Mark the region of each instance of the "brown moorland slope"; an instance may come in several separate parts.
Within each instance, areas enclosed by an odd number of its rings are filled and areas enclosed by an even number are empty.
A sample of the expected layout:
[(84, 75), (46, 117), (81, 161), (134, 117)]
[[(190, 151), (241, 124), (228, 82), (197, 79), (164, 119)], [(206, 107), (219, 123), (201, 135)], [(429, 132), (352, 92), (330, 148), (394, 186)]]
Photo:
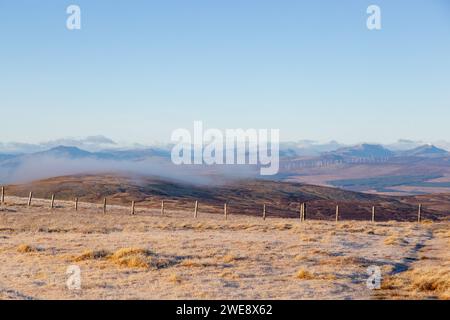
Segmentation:
[(101, 203), (106, 196), (109, 204), (119, 204), (128, 205), (132, 201), (136, 201), (136, 206), (151, 208), (159, 208), (163, 199), (167, 209), (192, 210), (194, 201), (198, 200), (202, 211), (220, 214), (226, 201), (230, 215), (234, 213), (253, 215), (261, 215), (263, 204), (266, 205), (268, 215), (290, 218), (299, 217), (299, 204), (305, 202), (308, 209), (308, 219), (332, 220), (335, 216), (335, 206), (339, 205), (341, 219), (364, 220), (371, 219), (371, 207), (376, 206), (376, 220), (389, 220), (414, 221), (417, 217), (417, 207), (420, 202), (423, 206), (423, 215), (425, 219), (446, 219), (450, 210), (450, 195), (446, 194), (403, 197), (384, 196), (348, 191), (335, 188), (309, 185), (292, 182), (283, 182), (260, 180), (243, 180), (214, 185), (198, 185), (166, 180), (155, 177), (147, 177), (128, 175), (107, 174), (103, 175), (81, 175), (57, 177), (24, 184), (6, 186), (7, 194), (26, 198), (31, 190), (35, 198), (50, 198), (53, 193), (57, 199), (70, 200), (78, 197), (80, 201), (97, 203)]

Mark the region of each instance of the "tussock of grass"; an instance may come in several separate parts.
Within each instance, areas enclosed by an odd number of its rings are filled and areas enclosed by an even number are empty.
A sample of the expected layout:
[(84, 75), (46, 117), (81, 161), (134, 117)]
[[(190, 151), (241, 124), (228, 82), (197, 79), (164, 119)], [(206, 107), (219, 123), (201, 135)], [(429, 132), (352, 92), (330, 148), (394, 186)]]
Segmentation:
[(432, 268), (425, 270), (414, 270), (408, 271), (403, 274), (395, 276), (388, 276), (383, 279), (381, 288), (387, 290), (406, 289), (411, 292), (420, 292), (432, 295), (440, 299), (450, 299), (450, 273), (448, 269), (444, 268)]
[(384, 236), (388, 236), (388, 231), (386, 230), (382, 227), (377, 227), (369, 229), (366, 232), (366, 234), (371, 235)]
[(360, 233), (367, 232), (367, 229), (364, 227), (360, 227), (358, 228), (349, 228), (345, 231), (347, 232), (350, 233)]
[(39, 248), (34, 246), (25, 244), (22, 244), (18, 246), (17, 251), (20, 253), (28, 253), (42, 251)]
[(404, 280), (399, 278), (400, 277), (392, 276), (385, 276), (382, 278), (381, 285), (381, 289), (386, 290), (395, 290), (403, 286), (404, 284)]
[(149, 268), (150, 264), (146, 256), (140, 255), (131, 255), (133, 256), (128, 256), (120, 258), (115, 260), (115, 263), (121, 266), (131, 268)]
[(245, 257), (235, 255), (231, 254), (226, 254), (222, 259), (224, 263), (230, 263), (245, 259)]
[(320, 279), (325, 280), (336, 280), (337, 278), (337, 276), (336, 275), (331, 273), (326, 273), (328, 274), (324, 274), (320, 275)]
[(313, 255), (329, 255), (329, 252), (326, 251), (321, 249), (314, 249), (310, 251), (310, 254)]
[(307, 270), (302, 268), (297, 271), (297, 272), (295, 276), (297, 279), (306, 280), (336, 280), (336, 276), (334, 274), (330, 273), (326, 273), (320, 274), (310, 272)]
[(284, 223), (279, 223), (275, 225), (275, 228), (282, 231), (283, 230), (289, 230), (293, 228), (293, 225), (292, 224)]
[(198, 261), (196, 261), (188, 259), (189, 260), (183, 260), (180, 264), (180, 266), (187, 267), (201, 267), (205, 265), (203, 264)]
[(408, 242), (402, 238), (397, 235), (392, 235), (384, 239), (384, 244), (389, 245), (401, 245), (408, 244)]
[(111, 254), (109, 251), (105, 250), (86, 250), (80, 255), (74, 258), (75, 263), (76, 262), (89, 260), (93, 260), (102, 259), (107, 257), (111, 255)]
[(151, 255), (151, 252), (150, 251), (146, 249), (136, 248), (122, 248), (118, 250), (111, 256), (112, 261), (113, 260), (116, 260), (135, 255), (143, 255), (147, 256)]
[(314, 259), (309, 255), (297, 255), (294, 257), (295, 261), (314, 261)]
[(123, 248), (116, 251), (110, 258), (111, 261), (120, 266), (130, 268), (154, 268), (159, 269), (167, 267), (174, 263), (170, 259), (159, 257), (150, 251), (146, 249), (136, 248)]
[(392, 245), (396, 244), (397, 239), (395, 237), (391, 236), (386, 238), (385, 237), (384, 244), (388, 245)]
[(435, 268), (431, 268), (428, 270), (420, 270), (411, 271), (410, 276), (412, 283), (413, 288), (419, 291), (427, 291), (436, 293), (439, 296), (443, 296), (450, 297), (450, 274), (449, 270)]
[(303, 236), (301, 238), (302, 241), (307, 242), (316, 242), (319, 240), (313, 237)]
[(159, 269), (174, 264), (173, 260), (167, 258), (159, 257), (149, 250), (140, 248), (122, 248), (112, 253), (106, 250), (86, 250), (80, 255), (74, 258), (74, 261), (100, 260), (104, 259), (122, 267), (133, 268), (146, 268), (144, 269), (153, 268)]
[(441, 230), (443, 229), (436, 231), (436, 234), (442, 237), (443, 238), (450, 238), (450, 230)]
[(239, 275), (234, 272), (227, 270), (219, 274), (220, 277), (222, 278), (231, 279), (235, 279), (233, 280), (239, 279)]
[(202, 267), (217, 266), (215, 265), (217, 264), (206, 261), (197, 261), (189, 259), (185, 259), (187, 260), (183, 260), (180, 264), (180, 266), (187, 267)]
[(304, 269), (299, 269), (297, 272), (295, 277), (298, 279), (306, 280), (310, 280), (315, 279), (315, 276), (311, 273), (308, 271)]
[(353, 228), (354, 226), (354, 224), (350, 222), (346, 222), (342, 224), (340, 224), (338, 228), (340, 229), (344, 229), (346, 230), (350, 228)]
[(362, 266), (366, 266), (371, 264), (371, 262), (366, 259), (362, 257), (346, 256), (335, 256), (337, 257), (332, 257), (320, 260), (318, 264), (325, 265), (345, 265)]
[(168, 279), (169, 281), (175, 283), (180, 283), (182, 282), (182, 278), (178, 274), (174, 273), (172, 274), (168, 277)]
[(145, 249), (137, 248), (123, 248), (116, 251), (110, 258), (111, 261), (120, 266), (131, 268), (149, 268), (151, 265), (151, 252)]

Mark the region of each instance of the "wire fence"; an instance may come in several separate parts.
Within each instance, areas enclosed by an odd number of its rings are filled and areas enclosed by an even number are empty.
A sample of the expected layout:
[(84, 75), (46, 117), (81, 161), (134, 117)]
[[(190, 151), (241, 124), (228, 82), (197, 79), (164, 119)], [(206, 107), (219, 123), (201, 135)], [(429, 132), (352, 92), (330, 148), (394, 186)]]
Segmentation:
[[(366, 220), (371, 222), (391, 220), (422, 222), (425, 217), (432, 220), (437, 219), (437, 214), (430, 212), (425, 212), (422, 204), (397, 206), (396, 208), (389, 208), (386, 204), (378, 205), (374, 204), (360, 203), (356, 206), (354, 202), (333, 203), (325, 200), (297, 202), (290, 202), (286, 204), (268, 204), (264, 203), (258, 204), (253, 203), (245, 205), (241, 203), (225, 202), (219, 207), (216, 203), (212, 204), (205, 201), (204, 205), (198, 200), (188, 201), (184, 199), (182, 201), (167, 199), (162, 200), (144, 201), (140, 203), (136, 200), (131, 200), (128, 206), (114, 204), (114, 207), (126, 211), (131, 215), (136, 215), (138, 207), (141, 214), (145, 209), (160, 210), (160, 215), (165, 215), (168, 210), (192, 210), (193, 219), (199, 218), (200, 207), (204, 213), (221, 213), (226, 221), (233, 213), (243, 215), (259, 216), (264, 220), (270, 217), (289, 218), (297, 219), (301, 221), (312, 220), (333, 220), (337, 222), (343, 220)], [(34, 193), (31, 191), (26, 199), (26, 207), (32, 207), (36, 201), (43, 203), (48, 203), (48, 209), (53, 210), (60, 208), (57, 204), (56, 194), (52, 194), (48, 199), (42, 198), (34, 198)], [(86, 204), (98, 206), (103, 214), (107, 214), (112, 205), (107, 197), (103, 197), (100, 203), (90, 202), (83, 202)], [(75, 211), (82, 210), (78, 197), (74, 197), (73, 200), (60, 199)], [(5, 206), (9, 205), (6, 200), (6, 188), (1, 186), (0, 205)]]

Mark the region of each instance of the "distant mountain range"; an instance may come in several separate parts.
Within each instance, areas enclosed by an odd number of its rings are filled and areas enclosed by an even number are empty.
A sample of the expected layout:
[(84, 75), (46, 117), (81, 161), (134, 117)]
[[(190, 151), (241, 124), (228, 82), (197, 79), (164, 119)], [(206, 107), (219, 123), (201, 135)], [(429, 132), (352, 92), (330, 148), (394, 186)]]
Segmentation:
[(432, 145), (425, 145), (418, 147), (411, 150), (407, 150), (402, 152), (401, 154), (402, 156), (411, 157), (435, 157), (448, 156), (449, 154), (447, 151), (436, 147)]
[[(343, 160), (360, 159), (386, 159), (396, 157), (445, 157), (450, 155), (448, 151), (437, 147), (433, 145), (424, 145), (408, 150), (393, 151), (381, 145), (373, 144), (361, 144), (359, 145), (339, 148), (335, 150), (322, 153), (315, 158), (319, 159), (339, 159)], [(292, 152), (286, 156), (290, 158), (295, 158), (297, 155)], [(313, 157), (309, 157), (309, 159), (314, 159)], [(300, 156), (299, 158), (304, 158)]]
[(279, 177), (284, 180), (301, 182), (329, 186), (334, 186), (350, 190), (375, 193), (402, 195), (429, 193), (443, 193), (450, 192), (450, 152), (432, 145), (423, 145), (407, 150), (401, 150), (394, 151), (380, 145), (362, 144), (355, 146), (341, 148), (318, 156), (306, 157), (291, 157), (282, 159)]
[[(74, 147), (90, 152), (115, 151), (123, 151), (153, 149), (163, 149), (167, 151), (171, 148), (171, 144), (158, 144), (144, 145), (135, 143), (129, 144), (119, 143), (105, 136), (97, 135), (99, 136), (91, 136), (84, 138), (70, 138), (60, 139), (33, 144), (29, 143), (11, 142), (8, 143), (0, 142), (0, 156), (5, 155), (13, 155), (34, 153), (44, 151), (61, 146)], [(349, 145), (334, 141), (323, 143), (312, 140), (298, 140), (300, 141), (281, 142), (280, 147), (280, 151), (283, 156), (317, 156), (327, 152), (335, 151), (341, 148), (354, 147), (353, 145)], [(450, 141), (436, 141), (431, 143), (402, 139), (392, 144), (380, 145), (384, 148), (393, 152), (411, 150), (418, 147), (426, 145), (433, 145), (441, 149), (450, 151)], [(374, 146), (378, 144), (364, 143), (358, 146)]]
[[(364, 144), (359, 145), (350, 147), (340, 148), (334, 151), (327, 153), (330, 155), (339, 156), (343, 158), (349, 157), (354, 158), (385, 158), (394, 156), (395, 152), (391, 151), (384, 147), (380, 145)], [(324, 155), (325, 157), (327, 154)]]
[[(280, 149), (281, 162), (279, 175), (271, 177), (265, 177), (273, 180), (297, 182), (336, 187), (355, 191), (386, 194), (407, 195), (442, 192), (450, 192), (450, 153), (446, 150), (430, 144), (417, 145), (409, 141), (400, 141), (401, 146), (391, 147), (378, 144), (362, 144), (351, 146), (344, 146), (334, 141), (327, 144), (318, 144), (312, 141), (302, 141), (281, 144)], [(89, 150), (73, 145), (59, 145), (44, 150), (42, 146), (54, 144), (48, 143), (31, 147), (27, 145), (20, 153), (17, 147), (12, 153), (0, 152), (0, 183), (13, 183), (66, 175), (90, 173), (121, 172), (130, 172), (167, 178), (179, 178), (185, 181), (199, 181), (206, 177), (210, 180), (217, 181), (240, 178), (258, 178), (257, 170), (251, 167), (211, 167), (205, 166), (177, 167), (170, 162), (171, 146), (148, 147), (136, 146), (124, 148), (107, 138), (99, 136), (78, 140), (65, 141), (75, 144), (88, 146)], [(405, 149), (405, 144), (414, 148)], [(36, 150), (32, 152), (23, 152), (26, 150)]]
[[(281, 159), (314, 159), (321, 160), (330, 159), (341, 160), (364, 159), (368, 160), (385, 159), (395, 157), (445, 157), (450, 155), (448, 151), (432, 145), (423, 145), (409, 150), (393, 151), (381, 145), (371, 144), (362, 144), (358, 145), (345, 147), (339, 147), (335, 150), (331, 151), (317, 152), (317, 156), (310, 156), (310, 153), (296, 151), (292, 146), (285, 147), (281, 147), (280, 152)], [(138, 161), (153, 157), (170, 158), (171, 151), (169, 147), (164, 148), (160, 147), (156, 148), (152, 147), (140, 149), (128, 149), (124, 150), (118, 149), (114, 149), (95, 151), (87, 151), (77, 147), (60, 145), (46, 150), (29, 153), (0, 153), (0, 161), (16, 161), (22, 159), (29, 159), (35, 157), (49, 157), (75, 159), (88, 158), (97, 159), (120, 160), (127, 160)], [(330, 148), (323, 148), (326, 150)]]
[[(420, 157), (437, 156), (444, 156), (449, 155), (448, 151), (429, 144), (422, 145), (409, 149), (389, 149), (389, 148), (379, 144), (368, 144), (361, 144), (352, 146), (340, 147), (326, 152), (322, 152), (317, 155), (322, 158), (334, 158), (338, 159), (353, 158), (365, 158), (369, 159), (386, 158), (400, 156), (416, 156)], [(286, 157), (294, 158), (307, 156), (312, 154), (303, 154), (300, 152), (296, 152), (291, 147), (288, 152), (282, 149), (284, 153), (282, 154)]]

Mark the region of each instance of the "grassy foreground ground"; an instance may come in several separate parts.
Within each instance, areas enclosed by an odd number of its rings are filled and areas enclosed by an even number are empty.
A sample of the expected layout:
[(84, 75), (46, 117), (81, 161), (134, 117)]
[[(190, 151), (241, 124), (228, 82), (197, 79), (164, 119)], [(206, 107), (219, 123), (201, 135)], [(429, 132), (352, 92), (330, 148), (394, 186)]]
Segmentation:
[[(200, 212), (195, 220), (192, 212), (168, 211), (162, 217), (160, 210), (137, 208), (135, 217), (129, 215), (129, 208), (109, 205), (106, 215), (98, 205), (80, 203), (76, 213), (71, 202), (58, 201), (55, 209), (50, 210), (48, 200), (34, 200), (31, 207), (27, 207), (25, 198), (7, 197), (6, 204), (0, 207), (0, 299), (450, 299), (450, 223), (426, 221), (420, 224), (408, 222), (305, 221), (269, 217), (264, 221), (260, 218), (232, 214), (226, 221), (222, 215)], [(66, 283), (68, 278), (67, 269), (73, 265), (79, 266), (81, 273), (81, 290), (68, 290)], [(367, 284), (369, 266), (378, 266), (381, 271), (381, 288), (377, 290), (368, 289)]]

